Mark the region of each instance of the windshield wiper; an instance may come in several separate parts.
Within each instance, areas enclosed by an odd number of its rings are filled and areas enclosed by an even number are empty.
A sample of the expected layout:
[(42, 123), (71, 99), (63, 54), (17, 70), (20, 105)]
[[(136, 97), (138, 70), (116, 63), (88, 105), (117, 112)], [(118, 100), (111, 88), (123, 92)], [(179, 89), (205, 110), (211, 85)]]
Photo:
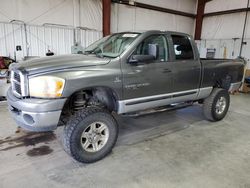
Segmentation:
[(96, 53), (94, 54), (98, 53), (94, 51), (99, 51), (100, 49), (101, 53), (103, 52), (101, 48), (99, 47), (95, 47), (97, 48), (93, 48), (95, 49), (84, 51), (90, 54), (92, 53)]
[[(85, 51), (84, 53), (85, 55), (90, 54), (95, 54), (96, 56), (101, 58), (105, 57), (109, 57), (111, 56), (105, 55), (104, 56), (103, 51), (99, 46), (95, 48), (96, 49)], [(97, 51), (101, 51), (101, 53), (99, 52)]]

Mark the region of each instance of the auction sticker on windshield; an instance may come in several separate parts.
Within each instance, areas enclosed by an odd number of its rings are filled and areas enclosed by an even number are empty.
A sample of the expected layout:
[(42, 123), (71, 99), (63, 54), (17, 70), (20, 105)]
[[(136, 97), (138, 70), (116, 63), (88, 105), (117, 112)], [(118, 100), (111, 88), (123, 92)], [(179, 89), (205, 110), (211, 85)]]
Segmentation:
[(139, 34), (126, 33), (128, 34), (125, 34), (121, 37), (129, 37), (133, 38), (137, 36)]

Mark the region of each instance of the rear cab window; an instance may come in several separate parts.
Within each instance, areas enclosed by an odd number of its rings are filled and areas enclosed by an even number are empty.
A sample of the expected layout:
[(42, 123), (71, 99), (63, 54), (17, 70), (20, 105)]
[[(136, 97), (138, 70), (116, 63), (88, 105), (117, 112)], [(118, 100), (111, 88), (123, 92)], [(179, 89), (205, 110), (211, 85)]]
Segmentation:
[(194, 58), (194, 54), (192, 46), (190, 40), (188, 36), (176, 35), (171, 35), (171, 36), (173, 43), (175, 58), (177, 60), (193, 60)]

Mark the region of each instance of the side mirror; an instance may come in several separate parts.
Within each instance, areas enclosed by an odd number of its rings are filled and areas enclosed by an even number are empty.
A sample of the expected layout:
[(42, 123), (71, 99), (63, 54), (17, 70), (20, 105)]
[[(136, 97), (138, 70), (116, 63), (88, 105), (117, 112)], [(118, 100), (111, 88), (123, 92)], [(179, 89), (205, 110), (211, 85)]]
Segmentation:
[(150, 61), (155, 59), (156, 58), (152, 55), (132, 55), (129, 60), (130, 65), (131, 64), (146, 63)]
[(129, 60), (129, 63), (133, 64), (134, 63), (147, 63), (158, 58), (159, 48), (160, 47), (156, 44), (148, 44), (147, 49), (146, 55), (132, 55)]

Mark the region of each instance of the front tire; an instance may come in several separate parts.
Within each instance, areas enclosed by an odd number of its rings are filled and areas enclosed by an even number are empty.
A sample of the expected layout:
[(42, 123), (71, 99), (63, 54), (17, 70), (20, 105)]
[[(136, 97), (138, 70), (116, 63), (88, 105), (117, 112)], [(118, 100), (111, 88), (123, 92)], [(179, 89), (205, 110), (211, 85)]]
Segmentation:
[(204, 100), (203, 107), (203, 111), (206, 118), (211, 121), (217, 121), (221, 120), (226, 116), (230, 103), (230, 97), (228, 91), (227, 91), (224, 89), (219, 88), (215, 88), (212, 92), (209, 97)]
[(70, 155), (76, 160), (80, 162), (86, 163), (90, 163), (95, 162), (103, 158), (109, 154), (112, 150), (116, 142), (118, 134), (118, 126), (115, 119), (113, 117), (107, 110), (101, 108), (93, 107), (88, 107), (78, 112), (74, 115), (70, 117), (70, 119), (64, 129), (63, 142), (64, 148), (66, 152)]

